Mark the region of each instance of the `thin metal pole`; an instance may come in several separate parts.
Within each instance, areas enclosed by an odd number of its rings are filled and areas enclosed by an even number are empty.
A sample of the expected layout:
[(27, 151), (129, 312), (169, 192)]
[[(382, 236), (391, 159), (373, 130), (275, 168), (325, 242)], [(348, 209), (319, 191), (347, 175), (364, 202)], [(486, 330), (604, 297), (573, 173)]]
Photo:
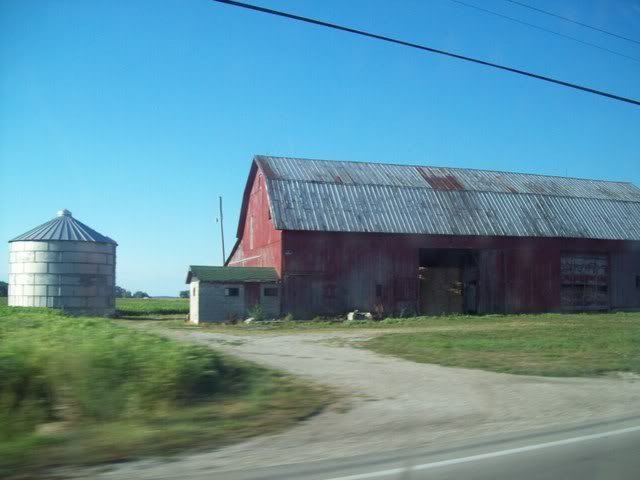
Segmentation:
[(224, 265), (226, 260), (225, 247), (224, 237), (223, 220), (223, 219), (222, 196), (219, 196), (220, 221), (221, 240), (222, 250), (222, 265)]

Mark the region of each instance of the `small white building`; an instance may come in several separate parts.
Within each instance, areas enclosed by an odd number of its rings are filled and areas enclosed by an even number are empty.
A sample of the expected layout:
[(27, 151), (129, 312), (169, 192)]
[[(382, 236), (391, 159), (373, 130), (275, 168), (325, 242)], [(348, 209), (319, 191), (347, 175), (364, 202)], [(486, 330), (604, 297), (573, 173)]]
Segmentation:
[(191, 323), (212, 322), (227, 322), (240, 321), (254, 315), (257, 305), (261, 309), (265, 318), (277, 318), (280, 314), (280, 287), (276, 270), (271, 267), (241, 267), (197, 266), (189, 266), (186, 282), (190, 287), (190, 310), (189, 319)]

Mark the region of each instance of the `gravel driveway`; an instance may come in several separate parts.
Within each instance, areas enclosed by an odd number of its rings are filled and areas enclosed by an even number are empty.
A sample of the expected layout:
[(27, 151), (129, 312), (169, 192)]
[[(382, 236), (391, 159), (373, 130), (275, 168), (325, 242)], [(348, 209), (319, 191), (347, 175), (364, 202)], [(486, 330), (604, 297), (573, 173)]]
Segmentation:
[[(399, 449), (437, 446), (446, 441), (490, 434), (586, 422), (602, 418), (640, 414), (640, 380), (635, 376), (597, 379), (529, 377), (415, 363), (348, 346), (349, 341), (367, 338), (364, 332), (326, 333), (300, 333), (288, 335), (259, 334), (236, 336), (190, 331), (169, 331), (167, 335), (181, 340), (203, 343), (220, 350), (318, 382), (332, 386), (345, 394), (345, 399), (326, 411), (278, 434), (260, 437), (212, 452), (186, 456), (172, 462), (142, 461), (115, 466), (111, 471), (91, 475), (98, 478), (190, 478), (188, 472), (212, 473), (217, 471), (320, 460)], [(338, 336), (341, 342), (332, 342)]]

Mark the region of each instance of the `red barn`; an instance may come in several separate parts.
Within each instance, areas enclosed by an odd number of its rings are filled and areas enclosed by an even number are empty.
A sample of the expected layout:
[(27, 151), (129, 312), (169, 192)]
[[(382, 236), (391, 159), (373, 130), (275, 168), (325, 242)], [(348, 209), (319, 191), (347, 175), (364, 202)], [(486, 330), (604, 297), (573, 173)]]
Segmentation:
[(236, 243), (226, 263), (230, 266), (275, 267), (282, 284), (281, 311), (302, 319), (318, 315), (334, 315), (357, 309), (377, 312), (383, 315), (461, 313), (509, 313), (627, 309), (640, 308), (640, 188), (628, 183), (466, 169), (283, 158), (256, 156), (252, 163), (243, 198)]

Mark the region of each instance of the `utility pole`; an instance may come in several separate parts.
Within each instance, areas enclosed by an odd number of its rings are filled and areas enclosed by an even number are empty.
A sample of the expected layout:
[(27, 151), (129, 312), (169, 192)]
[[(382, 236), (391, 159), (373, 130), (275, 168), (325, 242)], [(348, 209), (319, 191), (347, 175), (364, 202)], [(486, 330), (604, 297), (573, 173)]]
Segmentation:
[(223, 220), (222, 196), (219, 196), (219, 200), (220, 220), (221, 244), (222, 246), (222, 264), (223, 266), (226, 260), (225, 249), (224, 237)]

